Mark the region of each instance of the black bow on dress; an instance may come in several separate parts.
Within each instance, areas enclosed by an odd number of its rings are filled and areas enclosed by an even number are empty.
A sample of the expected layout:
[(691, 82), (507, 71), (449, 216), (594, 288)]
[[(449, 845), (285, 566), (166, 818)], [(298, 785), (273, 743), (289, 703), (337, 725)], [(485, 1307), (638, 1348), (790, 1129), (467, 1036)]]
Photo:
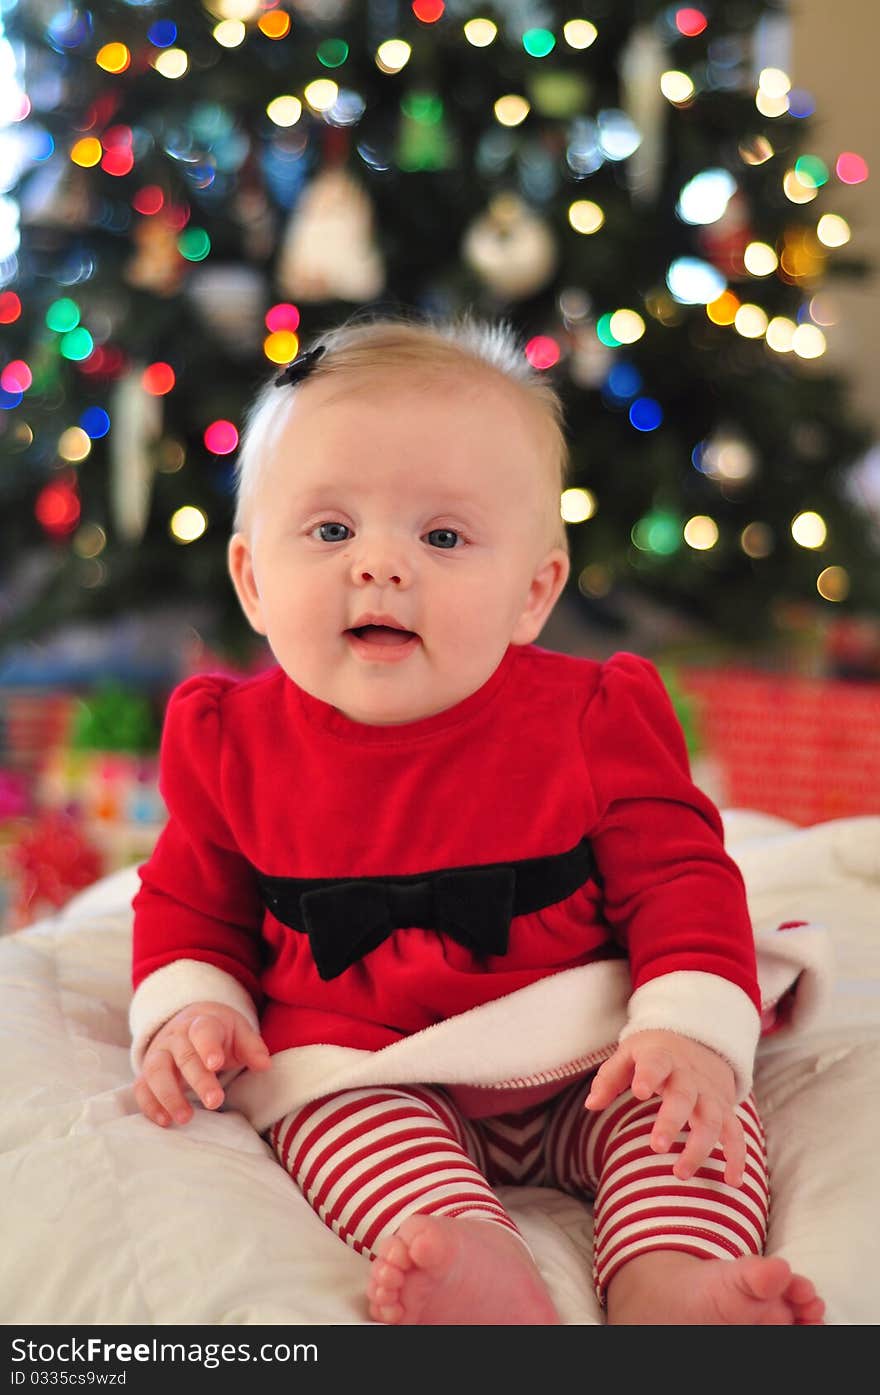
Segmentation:
[(254, 869), (263, 902), (275, 918), (292, 929), (308, 935), (318, 973), (325, 981), (336, 977), (370, 953), (397, 929), (421, 928), (444, 934), (480, 957), (503, 955), (507, 953), (511, 920), (561, 902), (598, 874), (590, 841), (586, 838), (564, 853), (510, 862), (472, 865), (388, 878), (377, 877), (308, 879), (271, 876)]
[(388, 938), (394, 930), (413, 926), (442, 932), (479, 956), (502, 955), (507, 951), (515, 881), (511, 867), (464, 869), (437, 874), (430, 879), (410, 883), (354, 880), (307, 892), (301, 897), (301, 910), (319, 976), (325, 980), (335, 978)]

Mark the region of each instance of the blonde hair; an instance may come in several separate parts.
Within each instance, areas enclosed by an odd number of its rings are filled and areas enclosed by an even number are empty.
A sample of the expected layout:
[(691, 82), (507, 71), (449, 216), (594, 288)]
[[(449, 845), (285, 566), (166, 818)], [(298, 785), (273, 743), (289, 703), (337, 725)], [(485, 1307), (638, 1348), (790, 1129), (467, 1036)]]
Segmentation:
[[(308, 375), (307, 382), (331, 376), (414, 367), (439, 375), (481, 365), (521, 388), (533, 407), (537, 407), (547, 424), (559, 490), (563, 488), (569, 463), (561, 400), (549, 380), (532, 368), (512, 327), (506, 322), (487, 322), (467, 313), (452, 321), (407, 318), (356, 318), (320, 336), (318, 342), (325, 350)], [(300, 389), (298, 385), (275, 387), (276, 374), (258, 392), (246, 414), (235, 471), (237, 501), (234, 524), (235, 531), (243, 530), (260, 471), (260, 462), (271, 449), (275, 436), (287, 414), (278, 410), (289, 403)], [(561, 518), (553, 540), (556, 545), (567, 546)]]

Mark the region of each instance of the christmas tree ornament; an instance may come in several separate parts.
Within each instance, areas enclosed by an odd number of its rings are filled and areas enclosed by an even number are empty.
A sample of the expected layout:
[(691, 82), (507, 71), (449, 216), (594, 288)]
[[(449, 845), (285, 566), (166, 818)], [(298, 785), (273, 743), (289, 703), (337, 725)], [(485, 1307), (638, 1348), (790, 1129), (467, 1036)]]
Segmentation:
[(267, 297), (266, 278), (253, 267), (237, 263), (200, 266), (191, 273), (186, 288), (186, 294), (197, 310), (202, 322), (220, 338), (226, 350), (236, 356), (250, 355), (259, 348), (263, 335), (262, 316)]
[(437, 92), (423, 90), (409, 92), (401, 102), (401, 116), (394, 159), (399, 169), (407, 171), (447, 170), (455, 161), (455, 148), (448, 129), (443, 100)]
[(113, 428), (108, 439), (110, 458), (109, 504), (114, 525), (122, 540), (131, 544), (139, 542), (145, 531), (149, 513), (154, 474), (154, 445), (162, 432), (162, 416), (161, 398), (145, 388), (142, 380), (146, 365), (138, 363), (116, 381), (112, 390), (110, 410)]
[(129, 285), (162, 297), (170, 297), (177, 293), (186, 272), (187, 264), (178, 247), (179, 230), (170, 219), (157, 215), (138, 219), (132, 232), (133, 254), (123, 269), (123, 275)]
[(698, 245), (708, 259), (727, 279), (750, 279), (744, 260), (745, 250), (754, 239), (748, 202), (744, 194), (737, 189), (729, 198), (722, 216), (712, 223), (701, 228), (697, 236)]
[(654, 202), (662, 186), (665, 157), (665, 124), (670, 112), (661, 89), (660, 78), (669, 65), (669, 55), (654, 26), (646, 24), (633, 29), (620, 57), (619, 66), (622, 106), (641, 135), (641, 141), (626, 162), (626, 180), (634, 201), (643, 204)]
[(385, 283), (384, 265), (374, 239), (373, 209), (365, 189), (339, 167), (326, 170), (315, 177), (306, 187), (291, 215), (283, 240), (276, 269), (276, 283), (281, 293), (302, 302), (341, 301), (363, 303), (378, 297)]
[(605, 382), (613, 360), (613, 351), (598, 338), (594, 325), (581, 322), (571, 330), (571, 350), (568, 362), (568, 368), (571, 379), (579, 387), (598, 388)]
[(532, 295), (547, 283), (555, 271), (559, 253), (549, 226), (516, 194), (507, 191), (494, 197), (487, 210), (466, 231), (462, 245), (462, 254), (466, 263), (496, 295), (509, 299), (519, 299)]
[(92, 221), (95, 210), (88, 173), (70, 161), (64, 161), (57, 155), (41, 168), (36, 169), (24, 188), (20, 202), (22, 225), (37, 227), (55, 227), (81, 231)]

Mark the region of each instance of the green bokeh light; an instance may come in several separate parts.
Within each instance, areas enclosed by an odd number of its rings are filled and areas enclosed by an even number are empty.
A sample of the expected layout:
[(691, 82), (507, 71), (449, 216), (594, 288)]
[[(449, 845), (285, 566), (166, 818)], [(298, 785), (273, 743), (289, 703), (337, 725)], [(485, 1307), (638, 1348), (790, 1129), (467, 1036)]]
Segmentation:
[(79, 324), (81, 312), (76, 302), (68, 298), (62, 298), (52, 303), (46, 313), (45, 322), (48, 328), (59, 333), (65, 333), (73, 329)]
[(211, 241), (209, 235), (204, 229), (196, 228), (189, 228), (182, 233), (178, 239), (177, 245), (181, 254), (185, 259), (195, 262), (204, 260), (209, 254), (211, 249)]
[(323, 41), (315, 52), (320, 63), (327, 68), (336, 68), (344, 64), (349, 55), (349, 46), (343, 39), (332, 38)]
[(81, 326), (71, 330), (63, 335), (60, 344), (60, 352), (66, 359), (74, 361), (81, 361), (89, 357), (94, 348), (94, 341), (88, 330)]
[(596, 330), (597, 336), (602, 343), (608, 347), (613, 348), (620, 347), (622, 341), (618, 340), (613, 334), (610, 329), (610, 324), (612, 317), (612, 311), (600, 317), (596, 324)]
[(795, 172), (801, 183), (816, 188), (820, 188), (829, 181), (829, 169), (818, 156), (808, 154), (799, 157), (795, 163)]
[(556, 41), (555, 37), (551, 31), (541, 28), (534, 28), (526, 31), (522, 37), (523, 48), (531, 57), (543, 58), (549, 55), (555, 47)]
[(680, 548), (682, 540), (682, 527), (681, 520), (673, 514), (659, 510), (646, 515), (635, 524), (631, 532), (631, 537), (634, 544), (640, 551), (666, 556), (672, 555)]

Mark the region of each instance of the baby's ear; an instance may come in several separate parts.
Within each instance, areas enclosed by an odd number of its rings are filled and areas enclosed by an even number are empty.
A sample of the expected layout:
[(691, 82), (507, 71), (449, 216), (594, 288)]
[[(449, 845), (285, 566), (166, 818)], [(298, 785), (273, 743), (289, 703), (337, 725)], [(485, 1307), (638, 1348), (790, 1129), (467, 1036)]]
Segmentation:
[(570, 571), (570, 562), (567, 552), (561, 548), (554, 548), (542, 560), (531, 581), (525, 607), (515, 625), (510, 641), (515, 644), (530, 644), (536, 639), (550, 614), (564, 587)]
[(266, 635), (266, 629), (262, 619), (260, 598), (253, 567), (251, 550), (246, 535), (237, 531), (230, 539), (227, 555), (228, 567), (239, 601), (246, 617), (254, 630), (259, 634)]

